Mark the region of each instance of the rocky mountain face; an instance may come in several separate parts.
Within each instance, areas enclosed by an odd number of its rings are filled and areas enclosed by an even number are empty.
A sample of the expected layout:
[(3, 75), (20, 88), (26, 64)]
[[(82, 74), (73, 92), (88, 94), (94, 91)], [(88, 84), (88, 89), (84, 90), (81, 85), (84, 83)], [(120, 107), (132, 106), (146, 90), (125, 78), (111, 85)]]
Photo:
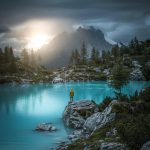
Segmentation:
[(69, 63), (70, 57), (72, 50), (79, 49), (80, 49), (83, 43), (84, 42), (89, 53), (89, 55), (92, 48), (93, 47), (97, 48), (100, 52), (103, 50), (110, 50), (112, 46), (111, 44), (106, 41), (104, 35), (102, 31), (93, 27), (90, 27), (86, 29), (81, 27), (80, 26), (77, 30), (71, 33), (64, 32), (59, 34), (47, 45), (40, 50), (40, 52), (43, 58), (44, 58), (43, 63), (47, 66), (51, 68), (60, 67), (67, 65)]

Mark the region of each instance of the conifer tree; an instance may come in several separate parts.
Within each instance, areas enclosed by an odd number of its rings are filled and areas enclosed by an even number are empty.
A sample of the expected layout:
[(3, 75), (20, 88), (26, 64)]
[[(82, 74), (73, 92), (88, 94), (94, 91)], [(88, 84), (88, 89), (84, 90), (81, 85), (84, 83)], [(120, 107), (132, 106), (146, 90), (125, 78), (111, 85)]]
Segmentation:
[(94, 46), (91, 53), (91, 61), (94, 65), (96, 61), (96, 50)]
[(79, 64), (80, 62), (80, 55), (78, 50), (76, 49), (75, 48), (74, 54), (75, 60), (75, 64)]
[(36, 65), (36, 56), (34, 50), (32, 48), (31, 52), (31, 56), (30, 57), (31, 61), (31, 65), (34, 66)]
[(129, 81), (129, 71), (126, 69), (125, 68), (121, 62), (121, 60), (118, 60), (116, 64), (114, 66), (112, 72), (111, 81), (110, 79), (110, 84), (114, 89), (115, 87), (116, 92), (120, 94), (121, 96), (121, 91), (122, 87), (128, 83)]
[(27, 65), (29, 64), (29, 55), (27, 50), (25, 49), (23, 49), (21, 55), (23, 63)]
[(81, 59), (81, 63), (86, 64), (87, 55), (87, 51), (84, 41), (81, 48), (81, 55), (80, 53)]

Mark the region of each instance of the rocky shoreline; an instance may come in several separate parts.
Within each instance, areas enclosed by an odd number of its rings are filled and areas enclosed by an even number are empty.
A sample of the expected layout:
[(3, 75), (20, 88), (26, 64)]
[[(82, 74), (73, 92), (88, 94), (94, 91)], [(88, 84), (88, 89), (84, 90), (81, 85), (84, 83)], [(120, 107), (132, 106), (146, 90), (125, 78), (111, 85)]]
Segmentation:
[[(120, 106), (129, 110), (130, 111), (132, 111), (137, 108), (132, 107), (129, 103), (125, 102), (120, 102), (116, 100), (113, 100), (101, 113), (99, 110), (98, 105), (93, 102), (95, 101), (85, 100), (81, 100), (79, 101), (73, 102), (69, 102), (65, 109), (63, 114), (63, 118), (64, 124), (68, 127), (74, 128), (74, 131), (68, 137), (69, 141), (64, 142), (60, 143), (58, 147), (55, 148), (55, 150), (108, 150), (130, 150), (130, 149), (127, 144), (123, 141), (122, 141), (120, 136), (116, 127), (111, 127), (111, 124), (114, 124), (115, 121), (118, 120), (119, 113), (114, 109)], [(150, 146), (150, 143), (147, 141), (141, 148), (141, 150), (149, 150)], [(100, 133), (100, 137), (94, 137), (98, 134), (99, 135)], [(82, 144), (81, 148), (79, 145), (82, 143)]]
[[(104, 126), (108, 123), (114, 121), (115, 117), (116, 114), (112, 112), (112, 108), (115, 103), (117, 103), (117, 101), (112, 101), (108, 107), (107, 106), (103, 112), (99, 112), (98, 109), (97, 105), (92, 101), (88, 100), (79, 100), (81, 101), (73, 102), (69, 102), (64, 111), (63, 116), (64, 123), (69, 127), (73, 127), (75, 129), (71, 135), (69, 135), (69, 139), (73, 142), (77, 140), (86, 139), (87, 139), (98, 129), (99, 129)], [(120, 143), (109, 143), (104, 141), (100, 141), (101, 143), (101, 149), (104, 150), (105, 150), (106, 147), (110, 147), (108, 149), (114, 148), (117, 149), (119, 148), (119, 150), (123, 149), (125, 150), (127, 149), (125, 145)], [(64, 150), (68, 148), (68, 147), (67, 143), (64, 143), (63, 147), (62, 144), (57, 147), (56, 150)], [(116, 131), (117, 132), (114, 128), (113, 130), (106, 134), (111, 135), (116, 135)], [(86, 150), (90, 149), (90, 146), (85, 145), (84, 150)]]
[[(98, 66), (79, 65), (75, 65), (75, 66), (68, 67), (64, 67), (60, 69), (53, 71), (48, 71), (47, 69), (39, 67), (39, 68), (34, 70), (31, 68), (27, 70), (22, 71), (22, 68), (20, 68), (20, 72), (16, 73), (8, 74), (0, 74), (0, 84), (11, 83), (21, 84), (26, 83), (47, 83), (45, 82), (54, 83), (63, 83), (67, 82), (90, 81), (104, 81), (109, 80), (109, 79), (111, 76), (111, 68), (105, 68)], [(132, 61), (132, 68), (130, 68), (130, 80), (135, 81), (145, 81), (146, 79), (146, 77), (144, 75), (143, 67), (140, 65), (138, 61)], [(149, 69), (150, 67), (150, 62), (148, 62), (145, 64), (147, 69)]]
[[(74, 82), (81, 81), (100, 81), (104, 80), (105, 81), (110, 79), (111, 75), (111, 67), (105, 68), (101, 66), (97, 66), (79, 65), (73, 65), (75, 66), (68, 67), (64, 67), (53, 72), (53, 81), (60, 82), (64, 81), (65, 82), (76, 81)], [(145, 76), (143, 66), (137, 61), (132, 61), (132, 66), (129, 68), (128, 68), (130, 72), (130, 80), (135, 81), (143, 81), (147, 80)], [(147, 62), (145, 65), (148, 71), (149, 68), (150, 70), (150, 62)]]

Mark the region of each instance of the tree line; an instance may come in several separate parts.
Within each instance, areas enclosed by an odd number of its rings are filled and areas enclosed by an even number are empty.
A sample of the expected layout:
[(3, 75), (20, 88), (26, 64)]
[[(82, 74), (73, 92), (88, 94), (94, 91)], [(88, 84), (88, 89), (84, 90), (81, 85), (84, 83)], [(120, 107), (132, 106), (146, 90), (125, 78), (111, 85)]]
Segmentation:
[(81, 64), (87, 64), (89, 62), (95, 64), (97, 64), (99, 61), (100, 53), (99, 55), (99, 50), (94, 47), (93, 47), (90, 58), (88, 55), (88, 52), (84, 42), (83, 43), (80, 50), (74, 49), (76, 50), (73, 50), (71, 54), (70, 61), (71, 63), (76, 65)]
[(112, 59), (117, 60), (117, 58), (122, 57), (125, 55), (131, 56), (143, 56), (147, 57), (150, 56), (150, 40), (143, 41), (139, 41), (136, 37), (130, 41), (128, 45), (126, 45), (120, 42), (121, 43), (113, 45), (112, 49), (110, 50), (102, 50), (100, 54), (100, 51), (94, 47), (92, 49), (90, 53), (88, 53), (86, 46), (84, 42), (83, 43), (80, 50), (76, 49), (72, 51), (70, 59), (70, 62), (75, 65), (86, 64), (109, 64)]
[(14, 55), (14, 51), (12, 47), (5, 47), (4, 49), (0, 48), (0, 70), (1, 74), (3, 72), (16, 72), (18, 71), (18, 67), (17, 62), (19, 62), (26, 66), (27, 66), (31, 65), (30, 66), (34, 67), (38, 66), (41, 62), (42, 59), (40, 55), (39, 55), (35, 52), (33, 51), (35, 50), (30, 50), (30, 53), (29, 50), (25, 49), (22, 50), (19, 57), (17, 57)]

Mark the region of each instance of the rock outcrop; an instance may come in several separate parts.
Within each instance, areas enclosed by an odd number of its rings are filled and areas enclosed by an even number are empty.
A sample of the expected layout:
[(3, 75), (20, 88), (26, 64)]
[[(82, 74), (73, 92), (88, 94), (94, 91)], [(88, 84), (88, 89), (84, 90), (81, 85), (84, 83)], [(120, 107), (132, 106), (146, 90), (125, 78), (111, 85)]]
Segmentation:
[(64, 80), (63, 79), (59, 77), (55, 77), (52, 82), (53, 83), (64, 83)]
[(137, 61), (133, 61), (132, 63), (133, 67), (132, 72), (130, 74), (130, 79), (133, 80), (139, 81), (140, 80), (145, 80), (145, 78), (143, 74), (141, 69), (142, 67)]
[(99, 128), (100, 128), (110, 122), (114, 120), (115, 118), (115, 116), (116, 114), (112, 112), (112, 106), (116, 103), (118, 102), (114, 100), (115, 101), (112, 101), (108, 107), (107, 106), (103, 112), (99, 112), (95, 113), (89, 117), (87, 119), (84, 125), (84, 130), (89, 131), (87, 132), (92, 132)]
[(72, 127), (76, 129), (73, 133), (69, 135), (69, 139), (72, 141), (74, 141), (82, 137), (85, 138), (87, 138), (94, 133), (94, 131), (102, 127), (108, 123), (114, 120), (116, 114), (112, 112), (112, 106), (118, 101), (115, 101), (115, 100), (110, 103), (108, 107), (107, 106), (103, 112), (98, 112), (98, 110), (97, 106), (94, 102), (87, 100), (80, 100), (82, 101), (73, 102), (69, 102), (65, 109), (63, 116), (63, 119), (66, 125), (70, 127)]
[(70, 127), (72, 127), (76, 129), (78, 129), (83, 128), (84, 122), (85, 124), (86, 119), (94, 113), (98, 111), (97, 105), (93, 102), (89, 100), (80, 100), (82, 101), (70, 102), (69, 102), (65, 109), (64, 113), (63, 114), (63, 119), (66, 125)]
[(113, 142), (103, 142), (102, 144), (101, 142), (100, 150), (128, 150), (126, 146), (124, 144)]
[(142, 150), (150, 150), (150, 141), (149, 141), (145, 143), (144, 143), (141, 149)]
[[(115, 120), (116, 116), (116, 112), (115, 114), (112, 107), (118, 103), (118, 101), (114, 100), (105, 108), (103, 112), (99, 112), (97, 106), (94, 102), (86, 100), (80, 100), (82, 101), (72, 102), (68, 103), (68, 104), (65, 109), (63, 116), (64, 121), (66, 125), (72, 127), (76, 129), (68, 137), (72, 143), (76, 142), (78, 139), (82, 139), (81, 141), (85, 140), (85, 141), (90, 139), (94, 133), (107, 124), (110, 123)], [(99, 140), (95, 141), (95, 144), (91, 143), (83, 143), (84, 150), (91, 150), (97, 148), (101, 150), (128, 150), (127, 146), (126, 145), (119, 142), (118, 139), (120, 139), (116, 128), (115, 127), (108, 131), (107, 130), (106, 135), (104, 139), (99, 138)], [(62, 150), (67, 149), (67, 148), (70, 144), (62, 146), (61, 147)], [(114, 141), (108, 141), (109, 138), (113, 139), (114, 137)]]

